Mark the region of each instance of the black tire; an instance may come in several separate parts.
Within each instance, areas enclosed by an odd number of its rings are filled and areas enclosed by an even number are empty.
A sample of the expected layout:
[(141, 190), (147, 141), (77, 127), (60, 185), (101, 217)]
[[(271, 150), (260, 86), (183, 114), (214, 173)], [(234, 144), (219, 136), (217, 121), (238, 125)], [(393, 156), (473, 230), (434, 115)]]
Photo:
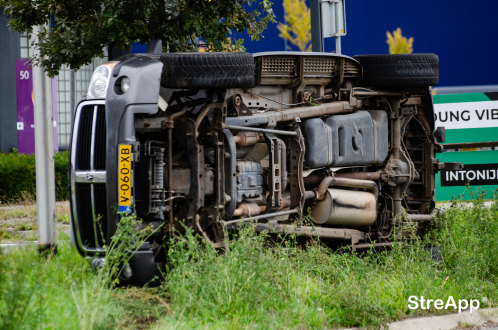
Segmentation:
[(386, 55), (357, 55), (353, 57), (363, 66), (363, 76), (360, 80), (360, 85), (366, 87), (425, 87), (437, 85), (439, 78), (439, 60), (437, 55), (433, 54), (390, 54)]
[(161, 85), (166, 88), (187, 89), (228, 88), (248, 88), (252, 86), (254, 82), (254, 59), (252, 55), (248, 53), (226, 52), (221, 53), (170, 53), (161, 55), (160, 59), (164, 64), (161, 77)]
[(441, 248), (439, 246), (435, 245), (429, 245), (424, 248), (425, 251), (429, 254), (432, 261), (441, 262), (442, 260)]

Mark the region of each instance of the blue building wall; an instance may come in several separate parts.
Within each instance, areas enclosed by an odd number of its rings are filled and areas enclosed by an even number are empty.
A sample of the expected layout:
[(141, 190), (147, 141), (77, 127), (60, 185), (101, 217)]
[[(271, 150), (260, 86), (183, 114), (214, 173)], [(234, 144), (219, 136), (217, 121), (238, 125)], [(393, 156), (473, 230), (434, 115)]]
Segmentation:
[[(494, 0), (467, 1), (461, 0), (420, 0), (416, 1), (396, 0), (346, 0), (347, 34), (342, 40), (342, 52), (347, 55), (366, 54), (388, 54), (386, 31), (392, 31), (400, 27), (404, 36), (414, 38), (414, 53), (436, 53), (440, 60), (440, 86), (479, 85), (498, 84), (498, 1)], [(283, 39), (279, 38), (276, 24), (271, 24), (263, 34), (265, 38), (254, 42), (245, 34), (236, 34), (234, 38), (245, 38), (244, 44), (248, 52), (277, 51), (285, 50)], [(284, 21), (282, 0), (274, 0), (273, 8), (279, 23)], [(335, 40), (329, 37), (325, 42), (325, 52), (332, 52), (335, 48)]]

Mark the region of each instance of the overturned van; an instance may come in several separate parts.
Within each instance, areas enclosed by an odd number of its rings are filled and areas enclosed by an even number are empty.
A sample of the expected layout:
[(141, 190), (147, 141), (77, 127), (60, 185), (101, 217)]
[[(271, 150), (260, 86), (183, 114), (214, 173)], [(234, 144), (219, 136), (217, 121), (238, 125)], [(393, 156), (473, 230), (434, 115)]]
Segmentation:
[[(273, 233), (292, 233), (305, 237), (319, 236), (323, 241), (340, 245), (349, 244), (354, 250), (375, 246), (389, 246), (395, 226), (415, 222), (420, 234), (433, 217), (434, 175), (440, 169), (452, 169), (460, 164), (439, 163), (434, 154), (442, 149), (435, 140), (444, 141), (444, 129), (436, 129), (430, 87), (438, 83), (439, 59), (435, 54), (374, 55), (347, 56), (324, 53), (273, 52), (269, 53), (181, 53), (129, 55), (95, 69), (88, 92), (78, 103), (75, 114), (70, 151), (70, 180), (72, 225), (78, 249), (83, 255), (102, 255), (104, 242), (114, 235), (119, 217), (112, 209), (135, 214), (145, 225), (156, 229), (154, 234), (130, 259), (129, 283), (144, 284), (157, 273), (157, 266), (167, 262), (165, 246), (169, 234), (191, 228), (216, 247), (223, 248), (228, 244), (227, 233), (248, 222), (255, 223), (255, 230)], [(95, 218), (100, 218), (101, 230), (96, 227)], [(305, 217), (312, 219), (313, 224), (302, 222)]]

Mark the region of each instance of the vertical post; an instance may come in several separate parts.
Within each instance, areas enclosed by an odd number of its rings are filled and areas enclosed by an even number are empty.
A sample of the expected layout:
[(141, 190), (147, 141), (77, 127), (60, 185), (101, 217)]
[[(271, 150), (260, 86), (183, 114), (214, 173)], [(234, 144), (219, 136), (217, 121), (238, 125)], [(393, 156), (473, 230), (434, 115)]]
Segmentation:
[[(74, 69), (70, 69), (70, 99), (71, 123), (70, 127), (72, 127), (73, 123), (74, 115), (76, 104), (76, 76), (75, 71)], [(70, 231), (70, 243), (72, 247), (75, 247), (75, 240), (73, 228), (71, 226)]]
[(311, 31), (312, 43), (312, 52), (323, 52), (324, 47), (323, 46), (323, 40), (321, 24), (321, 11), (320, 4), (321, 6), (320, 0), (310, 0)]
[[(51, 80), (46, 74), (44, 69), (38, 65), (32, 68), (33, 78), (34, 113), (35, 131), (35, 153), (36, 175), (37, 220), (38, 228), (38, 247), (40, 251), (56, 249), (55, 228), (55, 179), (54, 158), (53, 135), (52, 99), (51, 86)], [(35, 26), (33, 29), (35, 37), (43, 30), (42, 26)], [(35, 49), (35, 55), (39, 55), (39, 50)]]
[(74, 112), (76, 104), (76, 86), (75, 71), (74, 69), (70, 69), (70, 101), (71, 117), (71, 121), (73, 120)]
[(339, 1), (335, 3), (334, 2), (335, 10), (335, 23), (336, 27), (335, 31), (336, 35), (336, 54), (341, 54), (342, 50), (341, 49), (341, 33), (342, 35), (345, 31), (346, 25), (345, 19), (346, 21), (345, 14), (345, 3), (343, 1)]
[(341, 54), (341, 39), (340, 39), (341, 37), (339, 36), (337, 37), (336, 38), (336, 54)]

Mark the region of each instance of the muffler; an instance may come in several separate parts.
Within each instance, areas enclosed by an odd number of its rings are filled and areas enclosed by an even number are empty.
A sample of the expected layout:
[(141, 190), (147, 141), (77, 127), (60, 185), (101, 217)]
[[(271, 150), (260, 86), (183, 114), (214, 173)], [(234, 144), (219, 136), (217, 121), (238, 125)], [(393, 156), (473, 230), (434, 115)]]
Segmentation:
[(310, 215), (314, 223), (321, 224), (325, 224), (351, 226), (370, 226), (376, 219), (377, 213), (375, 196), (371, 192), (356, 191), (337, 189), (327, 189), (324, 199), (318, 202), (312, 207)]

